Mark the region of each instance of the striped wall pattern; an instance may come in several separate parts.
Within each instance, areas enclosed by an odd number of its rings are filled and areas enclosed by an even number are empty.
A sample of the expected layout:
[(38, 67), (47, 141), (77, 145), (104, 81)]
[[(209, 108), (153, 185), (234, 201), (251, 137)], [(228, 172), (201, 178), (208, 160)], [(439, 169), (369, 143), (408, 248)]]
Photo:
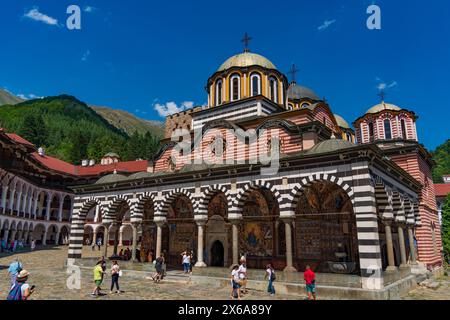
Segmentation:
[(375, 196), (378, 208), (378, 213), (381, 219), (388, 220), (393, 220), (394, 218), (394, 212), (392, 207), (391, 200), (389, 196), (385, 186), (379, 178), (375, 185)]
[(402, 223), (406, 222), (405, 213), (402, 199), (400, 195), (397, 191), (393, 191), (392, 194), (392, 203), (394, 214), (395, 221), (398, 223)]
[(232, 207), (233, 203), (229, 186), (222, 186), (217, 184), (204, 188), (202, 192), (203, 196), (200, 198), (199, 203), (197, 210), (194, 210), (195, 215), (206, 217), (208, 217), (208, 206), (210, 202), (217, 194), (222, 193), (225, 195), (228, 204), (228, 208)]
[(178, 197), (183, 195), (190, 199), (194, 209), (194, 214), (196, 211), (197, 206), (198, 208), (197, 201), (192, 192), (185, 189), (182, 189), (178, 188), (169, 192), (164, 196), (163, 201), (159, 202), (156, 208), (157, 208), (156, 212), (157, 212), (164, 216), (168, 216), (167, 215), (169, 208)]
[(404, 206), (406, 222), (407, 225), (415, 225), (416, 223), (415, 218), (414, 205), (408, 198), (404, 199)]
[(154, 213), (156, 213), (156, 194), (154, 193), (146, 192), (138, 196), (138, 200), (135, 204), (133, 208), (131, 208), (132, 212), (131, 219), (131, 223), (136, 223), (142, 221), (144, 217), (144, 209), (146, 204), (150, 201), (152, 204), (154, 208)]

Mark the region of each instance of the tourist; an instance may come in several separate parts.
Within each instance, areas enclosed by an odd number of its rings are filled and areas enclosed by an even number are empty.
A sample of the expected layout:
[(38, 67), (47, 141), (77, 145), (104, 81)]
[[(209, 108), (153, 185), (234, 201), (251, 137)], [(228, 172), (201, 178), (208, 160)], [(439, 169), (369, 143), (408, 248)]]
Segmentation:
[(125, 260), (128, 261), (131, 259), (131, 249), (130, 251), (129, 247), (127, 247), (124, 253)]
[(2, 252), (6, 251), (6, 243), (5, 239), (3, 239), (1, 240), (1, 244), (0, 251)]
[(18, 274), (16, 281), (12, 286), (8, 295), (7, 300), (13, 300), (17, 301), (24, 300), (28, 300), (28, 299), (34, 291), (34, 286), (30, 287), (28, 283), (26, 283), (28, 279), (29, 275), (29, 271), (23, 270)]
[(239, 275), (239, 264), (238, 266), (237, 264), (232, 266), (231, 279), (231, 288), (232, 286), (231, 293), (231, 299), (235, 299), (236, 297), (239, 301), (240, 299), (240, 294)]
[(154, 257), (154, 253), (153, 250), (149, 250), (148, 258), (148, 262), (153, 263), (154, 259), (153, 261)]
[(273, 264), (268, 264), (267, 267), (265, 277), (265, 279), (268, 279), (268, 294), (269, 292), (271, 296), (274, 296), (275, 294), (275, 289), (273, 284), (276, 279), (275, 271), (272, 265)]
[(94, 268), (93, 272), (94, 276), (94, 280), (95, 286), (93, 292), (90, 294), (93, 296), (97, 296), (101, 294), (101, 289), (100, 287), (103, 281), (104, 272), (102, 267), (103, 261), (101, 260), (99, 260)]
[(31, 251), (34, 251), (36, 247), (36, 241), (33, 239), (31, 242)]
[(155, 263), (156, 275), (155, 273), (152, 277), (153, 281), (157, 282), (157, 283), (161, 281), (163, 279), (164, 275), (164, 271), (163, 266), (165, 261), (164, 259), (164, 255), (162, 254), (161, 256), (156, 259)]
[(187, 274), (190, 272), (190, 268), (191, 258), (190, 254), (188, 250), (187, 250), (181, 254), (182, 258), (182, 262), (184, 273)]
[(121, 260), (125, 260), (124, 254), (124, 250), (122, 248), (119, 253), (119, 256)]
[(121, 292), (119, 286), (119, 278), (121, 274), (121, 271), (119, 266), (116, 260), (114, 260), (111, 269), (111, 287), (110, 294), (114, 293), (113, 292), (114, 286), (115, 285), (117, 290), (116, 293), (120, 294)]
[(192, 273), (192, 271), (194, 264), (195, 266), (196, 260), (194, 260), (194, 251), (191, 251), (190, 254), (190, 262), (189, 271), (191, 275)]
[(239, 278), (241, 289), (241, 293), (246, 294), (247, 292), (247, 287), (246, 289), (247, 281), (247, 270), (246, 261), (245, 257), (242, 257), (240, 263), (241, 263), (238, 270), (239, 274)]
[(91, 246), (91, 251), (95, 251), (95, 249), (96, 245), (97, 245), (95, 241), (92, 241)]
[(16, 282), (16, 279), (23, 268), (22, 264), (20, 263), (18, 258), (16, 258), (16, 260), (10, 264), (8, 271), (10, 276), (10, 281), (12, 287)]
[(311, 269), (309, 265), (306, 265), (306, 270), (304, 274), (304, 278), (307, 292), (308, 300), (312, 300), (312, 299), (316, 300), (316, 287), (315, 282), (316, 284), (316, 276), (314, 272)]

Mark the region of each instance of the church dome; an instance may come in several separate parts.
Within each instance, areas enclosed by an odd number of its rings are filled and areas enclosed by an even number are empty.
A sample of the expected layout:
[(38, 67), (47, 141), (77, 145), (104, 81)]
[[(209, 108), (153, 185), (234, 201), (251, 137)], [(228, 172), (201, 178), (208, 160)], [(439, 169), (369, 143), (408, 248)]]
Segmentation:
[(383, 102), (374, 106), (367, 111), (366, 114), (374, 114), (382, 111), (385, 110), (399, 111), (402, 110), (401, 108), (395, 105), (386, 103), (383, 100)]
[(338, 139), (334, 137), (331, 138), (331, 139), (323, 141), (317, 144), (307, 151), (306, 152), (307, 155), (319, 154), (332, 152), (344, 149), (351, 148), (355, 146), (352, 142), (346, 140)]
[(302, 86), (298, 85), (294, 81), (289, 87), (287, 92), (288, 98), (294, 100), (298, 100), (306, 98), (308, 98), (312, 100), (320, 100), (320, 99), (314, 91), (309, 88)]
[(334, 114), (334, 116), (336, 120), (338, 126), (346, 129), (350, 129), (350, 127), (348, 123), (345, 119), (340, 116), (336, 114)]
[(101, 178), (94, 183), (97, 184), (106, 184), (118, 182), (127, 180), (128, 179), (126, 176), (118, 174), (110, 174)]
[(224, 71), (229, 69), (233, 67), (245, 67), (257, 65), (269, 69), (276, 69), (276, 66), (270, 61), (266, 58), (258, 54), (253, 53), (249, 52), (244, 52), (231, 57), (222, 64), (217, 71), (218, 72)]

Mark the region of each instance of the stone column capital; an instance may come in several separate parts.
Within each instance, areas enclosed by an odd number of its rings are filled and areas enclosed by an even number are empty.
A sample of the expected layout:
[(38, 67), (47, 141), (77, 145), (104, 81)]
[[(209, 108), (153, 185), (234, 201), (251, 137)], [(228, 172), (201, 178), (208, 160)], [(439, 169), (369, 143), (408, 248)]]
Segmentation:
[(390, 226), (388, 227), (392, 226), (392, 225), (394, 221), (390, 219), (383, 219), (382, 222), (385, 226)]
[(290, 216), (292, 217), (280, 217), (280, 220), (285, 223), (292, 224), (295, 220), (295, 216)]
[(208, 220), (195, 220), (195, 222), (197, 225), (198, 226), (202, 226), (202, 227), (206, 225), (207, 221)]
[(243, 221), (243, 219), (241, 218), (239, 219), (229, 219), (229, 222), (233, 225), (239, 226)]

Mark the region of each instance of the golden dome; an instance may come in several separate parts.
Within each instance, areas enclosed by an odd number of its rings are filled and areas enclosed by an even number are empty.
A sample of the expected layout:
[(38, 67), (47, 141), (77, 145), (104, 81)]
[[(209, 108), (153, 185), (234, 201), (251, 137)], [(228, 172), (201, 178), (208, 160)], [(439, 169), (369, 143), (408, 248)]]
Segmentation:
[(247, 52), (246, 52), (233, 56), (224, 62), (217, 71), (218, 72), (223, 71), (229, 69), (233, 67), (246, 67), (255, 65), (263, 67), (269, 69), (276, 69), (275, 65), (270, 61), (266, 58), (260, 55), (253, 53)]
[(383, 100), (383, 102), (374, 106), (367, 111), (366, 114), (374, 114), (382, 111), (385, 110), (399, 111), (402, 110), (401, 108), (395, 105), (386, 103)]
[(340, 116), (336, 114), (334, 114), (334, 116), (336, 120), (338, 126), (343, 128), (350, 129), (350, 127), (348, 123), (345, 119)]

